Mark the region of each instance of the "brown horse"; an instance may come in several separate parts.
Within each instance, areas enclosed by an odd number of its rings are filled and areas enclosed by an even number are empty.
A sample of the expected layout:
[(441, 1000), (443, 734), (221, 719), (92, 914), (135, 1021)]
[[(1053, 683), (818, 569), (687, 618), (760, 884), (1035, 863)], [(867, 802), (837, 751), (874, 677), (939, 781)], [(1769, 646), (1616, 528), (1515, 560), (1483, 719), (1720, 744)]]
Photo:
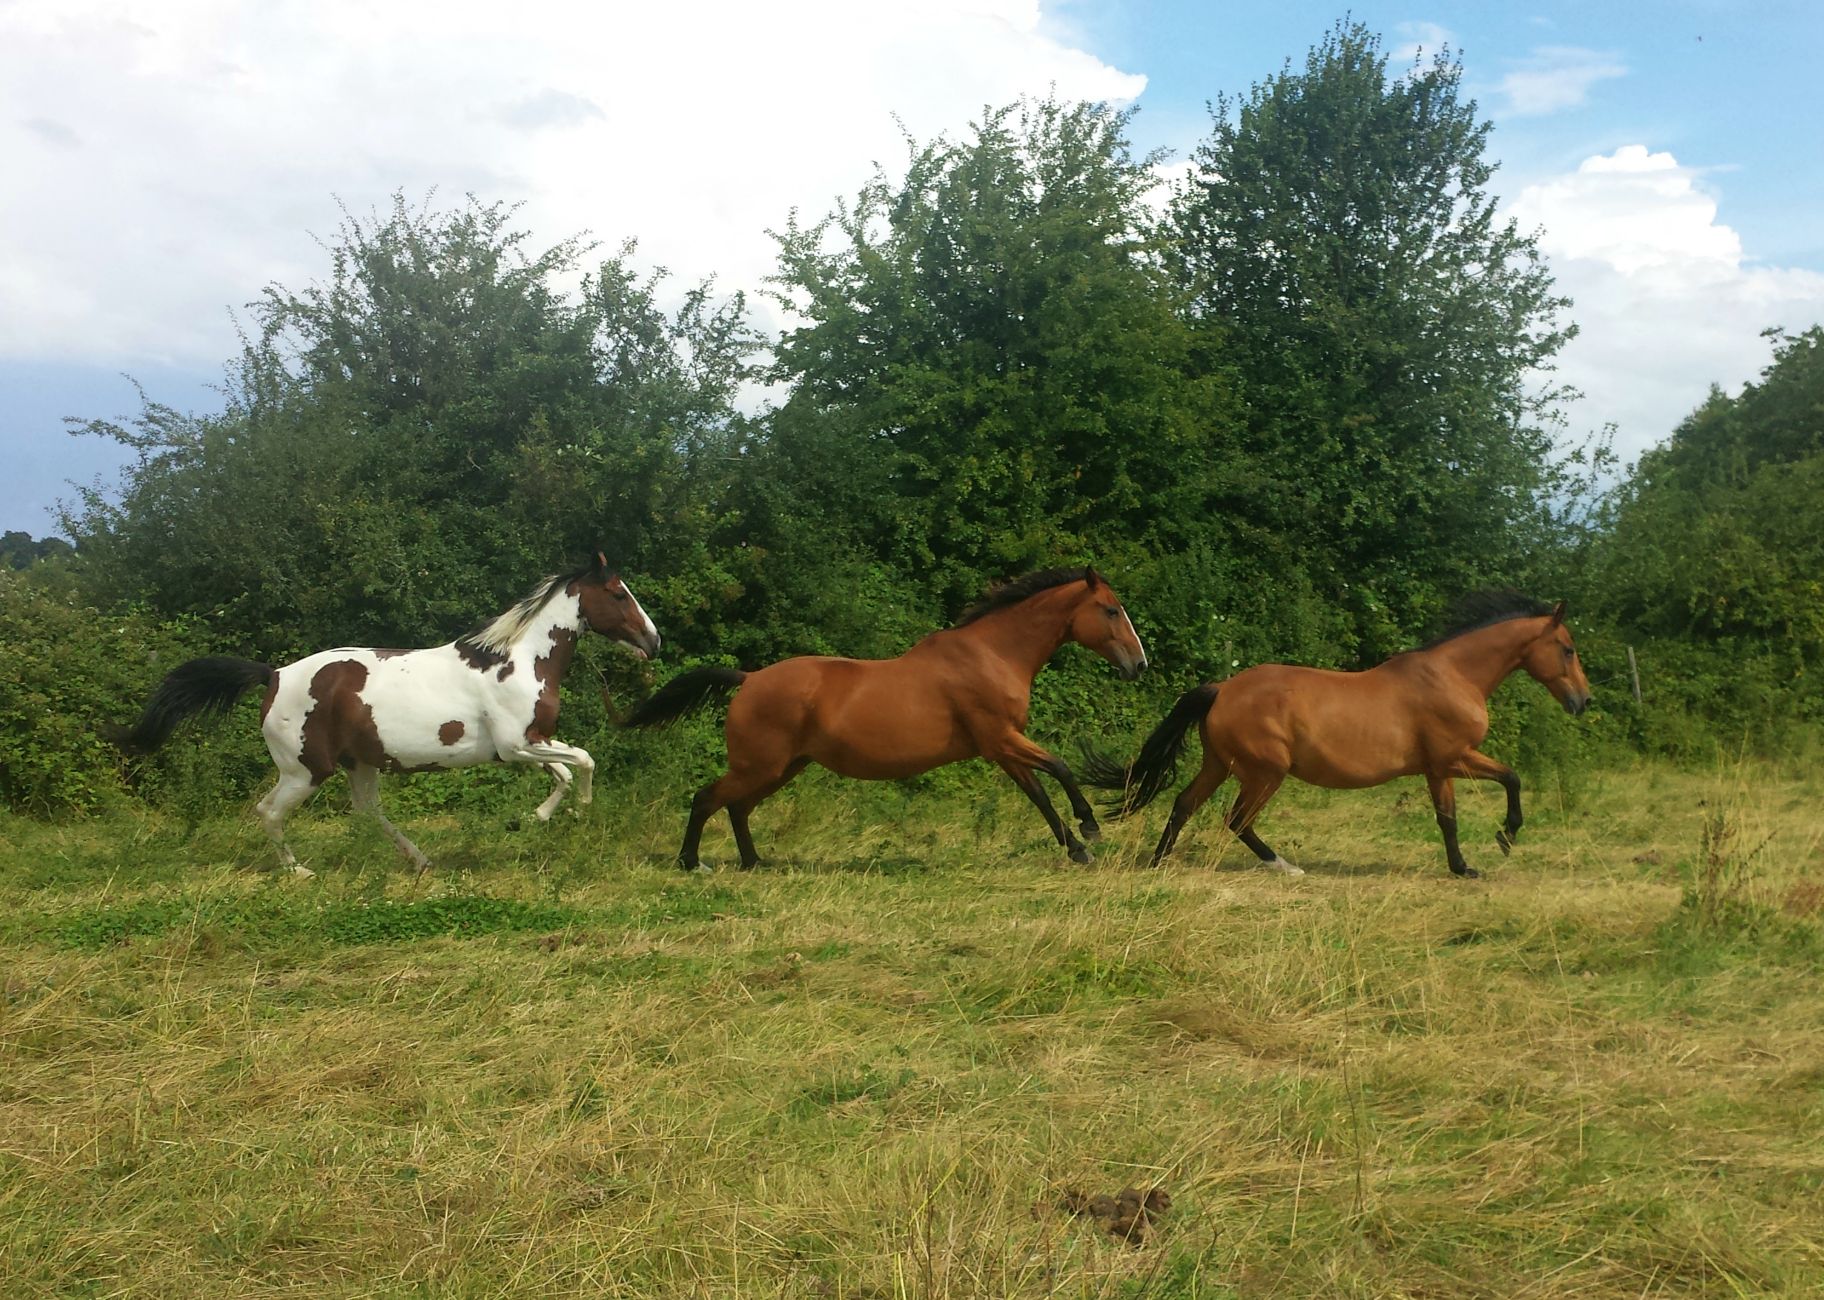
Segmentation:
[(1170, 852), (1186, 820), (1234, 773), (1240, 784), (1227, 824), (1264, 864), (1288, 874), (1302, 874), (1256, 836), (1251, 825), (1288, 774), (1320, 788), (1353, 789), (1374, 786), (1398, 777), (1421, 774), (1427, 777), (1450, 868), (1458, 876), (1475, 877), (1458, 846), (1453, 777), (1499, 781), (1507, 793), (1506, 823), (1495, 839), (1505, 855), (1522, 825), (1519, 778), (1511, 769), (1477, 751), (1488, 729), (1487, 700), (1504, 679), (1521, 668), (1547, 688), (1573, 716), (1583, 713), (1592, 698), (1559, 603), (1554, 607), (1511, 592), (1481, 593), (1461, 603), (1452, 629), (1420, 650), (1406, 652), (1364, 672), (1340, 672), (1276, 664), (1253, 667), (1222, 683), (1202, 685), (1184, 694), (1127, 768), (1093, 755), (1085, 765), (1089, 785), (1124, 791), (1115, 815), (1125, 816), (1149, 804), (1173, 777), (1187, 732), (1198, 723), (1205, 753), (1201, 770), (1178, 797), (1152, 858), (1155, 866)]
[(716, 667), (695, 668), (674, 678), (634, 711), (625, 725), (640, 727), (668, 723), (736, 686), (725, 727), (729, 770), (695, 794), (678, 862), (687, 871), (701, 870), (699, 843), (704, 824), (717, 810), (727, 807), (744, 871), (759, 861), (747, 822), (752, 809), (814, 762), (844, 776), (868, 780), (904, 778), (978, 755), (1000, 766), (1033, 802), (1073, 861), (1089, 863), (1091, 853), (1064, 824), (1034, 773), (1044, 770), (1060, 782), (1086, 840), (1100, 837), (1095, 815), (1065, 763), (1024, 736), (1032, 681), (1062, 644), (1073, 641), (1110, 660), (1128, 681), (1146, 666), (1145, 652), (1119, 599), (1093, 567), (1037, 572), (1002, 586), (964, 614), (955, 627), (932, 633), (896, 659), (868, 660), (810, 656), (787, 659), (751, 673)]

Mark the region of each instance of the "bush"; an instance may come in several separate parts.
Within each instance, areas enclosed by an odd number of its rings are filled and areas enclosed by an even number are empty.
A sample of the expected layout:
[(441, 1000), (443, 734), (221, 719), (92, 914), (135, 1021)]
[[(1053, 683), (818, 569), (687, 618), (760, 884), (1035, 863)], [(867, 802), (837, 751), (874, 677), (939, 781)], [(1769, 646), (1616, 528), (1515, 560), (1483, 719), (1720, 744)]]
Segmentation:
[(122, 754), (107, 738), (108, 727), (129, 721), (161, 673), (199, 651), (189, 627), (133, 614), (108, 617), (66, 595), (14, 573), (0, 571), (0, 643), (8, 648), (0, 658), (0, 801), (13, 810), (39, 816), (95, 810), (122, 792), (125, 773)]

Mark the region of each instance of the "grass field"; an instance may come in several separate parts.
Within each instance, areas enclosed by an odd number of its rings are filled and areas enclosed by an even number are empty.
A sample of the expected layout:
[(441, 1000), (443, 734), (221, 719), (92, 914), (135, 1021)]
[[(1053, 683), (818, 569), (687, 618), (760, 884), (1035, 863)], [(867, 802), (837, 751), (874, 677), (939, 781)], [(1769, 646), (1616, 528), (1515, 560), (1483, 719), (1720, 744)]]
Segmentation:
[[(681, 826), (681, 792), (618, 806), (612, 781), (585, 816), (511, 834), (500, 816), (408, 818), (439, 872), (413, 879), (377, 831), (326, 806), (296, 819), (296, 843), (318, 879), (284, 879), (241, 809), (195, 827), (127, 814), (66, 826), (0, 821), (0, 1291), (21, 1295), (572, 1296), (1736, 1296), (1824, 1294), (1824, 793), (1815, 775), (1740, 763), (1704, 773), (1634, 765), (1533, 794), (1519, 849), (1503, 861), (1492, 843), (1500, 792), (1460, 787), (1466, 848), (1488, 878), (1464, 883), (1447, 875), (1422, 783), (1337, 795), (1287, 789), (1262, 829), (1308, 875), (1295, 881), (1253, 870), (1208, 809), (1165, 871), (1140, 870), (1163, 810), (1111, 830), (1093, 869), (1069, 866), (1018, 794), (983, 770), (939, 792), (808, 778), (755, 816), (767, 869), (687, 879), (666, 868)], [(1137, 1245), (1059, 1207), (1127, 1186), (1168, 1190), (1173, 1206)], [(724, 822), (705, 844), (712, 858), (732, 859)]]

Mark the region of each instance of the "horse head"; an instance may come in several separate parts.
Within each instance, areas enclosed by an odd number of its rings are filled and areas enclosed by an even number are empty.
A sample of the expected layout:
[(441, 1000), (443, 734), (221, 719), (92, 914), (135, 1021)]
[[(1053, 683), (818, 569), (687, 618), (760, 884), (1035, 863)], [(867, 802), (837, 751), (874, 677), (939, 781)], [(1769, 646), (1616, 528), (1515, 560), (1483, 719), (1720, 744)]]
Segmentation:
[(1118, 596), (1094, 568), (1087, 568), (1084, 573), (1084, 593), (1072, 613), (1068, 631), (1068, 638), (1110, 661), (1124, 680), (1134, 680), (1147, 665), (1144, 648)]
[(660, 636), (655, 626), (618, 573), (609, 569), (604, 554), (598, 552), (592, 569), (572, 583), (572, 591), (579, 599), (583, 618), (591, 630), (631, 648), (643, 658), (657, 657), (660, 647)]
[(1524, 650), (1520, 667), (1549, 690), (1572, 716), (1583, 714), (1591, 702), (1591, 691), (1568, 628), (1564, 622), (1565, 604), (1561, 600), (1553, 610), (1544, 629)]

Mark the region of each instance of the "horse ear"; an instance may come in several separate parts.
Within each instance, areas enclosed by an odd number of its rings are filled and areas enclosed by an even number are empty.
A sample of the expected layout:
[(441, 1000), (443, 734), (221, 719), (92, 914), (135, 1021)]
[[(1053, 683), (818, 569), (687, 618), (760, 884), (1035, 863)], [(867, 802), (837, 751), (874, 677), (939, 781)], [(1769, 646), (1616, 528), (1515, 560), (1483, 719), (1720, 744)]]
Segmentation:
[(1093, 566), (1086, 566), (1084, 574), (1084, 579), (1090, 592), (1094, 592), (1102, 585), (1103, 580)]
[(608, 565), (604, 553), (599, 550), (595, 553), (593, 575), (599, 578), (605, 578), (608, 574)]
[(1566, 601), (1560, 600), (1556, 605), (1552, 613), (1550, 626), (1554, 628), (1562, 624), (1565, 615), (1566, 605)]

